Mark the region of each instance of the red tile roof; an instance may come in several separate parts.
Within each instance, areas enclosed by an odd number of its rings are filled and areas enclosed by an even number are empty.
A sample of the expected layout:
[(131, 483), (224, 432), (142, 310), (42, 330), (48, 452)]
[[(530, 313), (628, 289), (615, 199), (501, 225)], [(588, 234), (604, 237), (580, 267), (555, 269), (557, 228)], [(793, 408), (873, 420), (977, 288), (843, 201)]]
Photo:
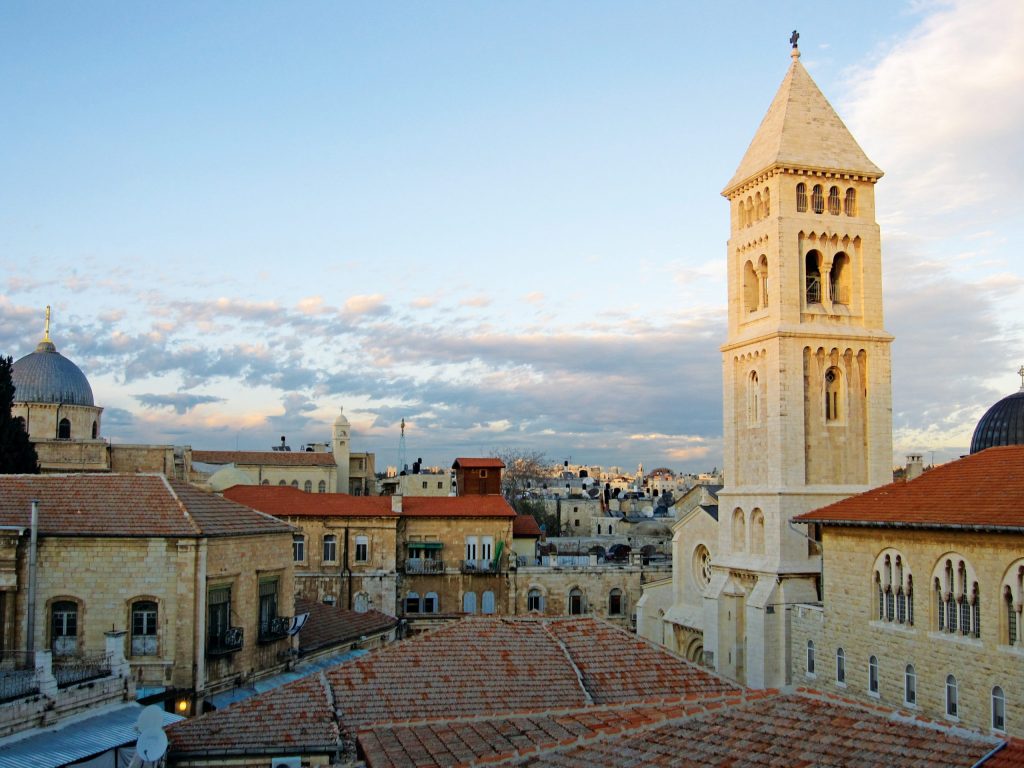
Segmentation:
[(502, 469), (506, 467), (500, 459), (493, 457), (476, 458), (468, 457), (461, 458), (456, 458), (453, 463), (452, 467), (456, 469), (460, 468), (464, 469), (491, 468)]
[(402, 502), (402, 517), (500, 517), (515, 518), (516, 512), (502, 496), (493, 494), (455, 497), (426, 497), (404, 496)]
[(0, 475), (0, 525), (30, 526), (32, 499), (39, 500), (39, 529), (41, 535), (124, 537), (185, 537), (247, 535), (290, 532), (292, 528), (279, 520), (184, 483), (168, 480), (162, 475), (83, 474), (73, 475)]
[(326, 605), (321, 602), (295, 598), (295, 614), (310, 613), (309, 618), (299, 634), (299, 644), (301, 653), (307, 653), (323, 648), (351, 642), (365, 636), (372, 636), (387, 632), (396, 627), (399, 619), (374, 610), (359, 612)]
[(1024, 530), (1024, 445), (992, 448), (934, 468), (911, 481), (898, 481), (796, 517), (795, 521), (862, 526), (898, 524), (913, 527)]
[(513, 536), (518, 537), (538, 537), (543, 534), (536, 520), (532, 515), (524, 514), (518, 514), (513, 521)]
[(1024, 740), (1018, 738), (1014, 738), (1007, 741), (1007, 745), (983, 763), (985, 768), (1024, 768)]
[(310, 516), (321, 517), (379, 516), (398, 517), (391, 511), (391, 497), (369, 496), (355, 496), (337, 493), (308, 493), (289, 486), (256, 486), (238, 485), (224, 490), (224, 496), (231, 500), (276, 517)]
[(334, 454), (326, 452), (291, 451), (236, 451), (192, 450), (192, 462), (219, 465), (231, 464), (244, 465), (285, 466), (289, 467), (304, 466), (314, 466), (333, 467), (337, 466)]

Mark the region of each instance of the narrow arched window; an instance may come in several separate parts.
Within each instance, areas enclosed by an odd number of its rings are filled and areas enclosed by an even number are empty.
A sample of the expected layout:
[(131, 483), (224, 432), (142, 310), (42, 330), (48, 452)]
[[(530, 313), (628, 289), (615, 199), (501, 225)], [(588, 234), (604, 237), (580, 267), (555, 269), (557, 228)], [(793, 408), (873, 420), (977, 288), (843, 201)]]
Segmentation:
[(1010, 586), (1005, 586), (1004, 595), (1007, 624), (1007, 643), (1010, 645), (1016, 645), (1018, 637), (1017, 614), (1012, 593)]
[(907, 664), (905, 668), (904, 695), (904, 700), (907, 705), (916, 705), (916, 671), (913, 664)]
[(369, 609), (369, 597), (364, 591), (356, 594), (353, 607), (356, 612), (361, 613), (366, 613)]
[(746, 222), (748, 227), (752, 226), (754, 222), (754, 206), (752, 198), (748, 197), (746, 203)]
[(737, 227), (743, 229), (746, 225), (746, 218), (745, 207), (742, 200), (738, 203), (737, 210)]
[(323, 562), (335, 562), (337, 559), (337, 537), (333, 534), (328, 534), (323, 537)]
[(818, 251), (812, 250), (807, 253), (805, 258), (806, 280), (806, 300), (809, 305), (822, 302), (821, 291), (820, 255)]
[(937, 577), (934, 582), (934, 588), (936, 599), (937, 630), (941, 631), (945, 630), (946, 626), (945, 613), (945, 602), (943, 592), (941, 588), (940, 580)]
[(840, 647), (837, 649), (836, 656), (836, 680), (837, 684), (845, 685), (846, 681), (845, 654), (844, 649)]
[(756, 371), (751, 371), (748, 380), (748, 422), (753, 425), (758, 423), (760, 419), (759, 386), (758, 375)]
[(481, 612), (484, 614), (495, 614), (495, 592), (488, 590), (483, 592), (481, 600)]
[(839, 304), (848, 305), (850, 301), (850, 266), (849, 257), (844, 253), (840, 252), (834, 256), (830, 272), (829, 284), (831, 302)]
[(992, 729), (1000, 731), (1005, 731), (1005, 696), (1003, 690), (1000, 686), (995, 686), (992, 690), (991, 700), (992, 722)]
[(950, 717), (958, 717), (958, 685), (955, 677), (951, 674), (946, 677), (945, 693), (946, 715)]
[(325, 493), (326, 491), (326, 483), (324, 480), (320, 480), (318, 484), (318, 493)]
[(261, 481), (261, 485), (269, 485), (270, 483), (269, 479), (264, 479)]
[(91, 435), (92, 439), (97, 439), (98, 435), (98, 423), (95, 421), (93, 421), (91, 429)]
[(765, 187), (763, 191), (764, 210), (764, 214), (766, 217), (771, 215), (770, 202), (770, 191), (768, 187)]
[(828, 202), (828, 207), (830, 215), (839, 215), (840, 211), (840, 195), (838, 187), (832, 186), (829, 191)]
[(608, 613), (611, 616), (620, 616), (623, 612), (623, 608), (622, 591), (616, 587), (609, 592)]
[(760, 509), (753, 509), (751, 516), (751, 544), (750, 549), (753, 554), (763, 554), (765, 550), (765, 529), (764, 516)]
[(58, 439), (71, 439), (71, 425), (70, 420), (66, 418), (62, 418), (59, 422), (58, 427)]
[(845, 215), (851, 217), (856, 216), (856, 191), (853, 187), (846, 189), (844, 203)]
[(287, 486), (287, 481), (283, 479), (279, 481), (278, 486), (282, 487)]
[(734, 510), (732, 522), (732, 542), (733, 550), (737, 552), (743, 552), (746, 548), (746, 542), (745, 519), (743, 511), (738, 508)]
[(819, 214), (823, 213), (824, 209), (824, 197), (822, 185), (814, 185), (812, 192), (811, 199), (812, 209), (814, 213)]
[(297, 479), (293, 479), (290, 484), (292, 488), (298, 489), (299, 485), (299, 484)]
[(157, 655), (157, 603), (152, 601), (139, 601), (132, 604), (132, 615), (131, 654), (134, 656)]
[(977, 582), (975, 582), (972, 589), (972, 593), (970, 602), (971, 614), (971, 635), (976, 638), (980, 638), (980, 594)]
[(463, 612), (469, 614), (475, 614), (477, 610), (477, 597), (475, 592), (470, 591), (463, 594)]
[(878, 695), (879, 690), (878, 658), (873, 655), (869, 657), (868, 682), (868, 690), (870, 694)]
[(798, 212), (807, 212), (807, 197), (806, 184), (802, 182), (796, 186), (796, 207)]
[(584, 597), (582, 591), (578, 588), (574, 588), (570, 590), (569, 597), (569, 615), (580, 615), (584, 613), (585, 607)]
[(766, 255), (762, 255), (759, 261), (757, 269), (757, 275), (760, 289), (759, 304), (762, 309), (768, 307), (768, 264)]
[(875, 589), (877, 600), (877, 619), (881, 622), (884, 618), (884, 589), (880, 575), (877, 571), (875, 574)]
[(912, 575), (908, 575), (907, 580), (907, 625), (914, 625), (914, 604), (913, 581)]
[(51, 608), (51, 650), (54, 656), (64, 656), (75, 655), (78, 650), (78, 603), (71, 601), (56, 601)]
[(743, 296), (746, 309), (748, 313), (756, 312), (759, 308), (759, 281), (753, 263), (749, 260), (745, 262), (743, 270)]
[(813, 640), (807, 640), (806, 659), (807, 675), (815, 675), (815, 648)]
[(532, 588), (528, 591), (527, 600), (527, 610), (531, 612), (543, 612), (544, 605), (543, 596), (540, 590), (536, 588)]
[(309, 493), (313, 492), (312, 491), (312, 481), (307, 479), (304, 483), (304, 492)]
[(841, 420), (842, 392), (841, 372), (835, 367), (830, 367), (825, 374), (825, 416), (826, 422), (837, 422)]
[(760, 193), (755, 194), (755, 214), (756, 220), (760, 221), (764, 216), (764, 207), (762, 198)]

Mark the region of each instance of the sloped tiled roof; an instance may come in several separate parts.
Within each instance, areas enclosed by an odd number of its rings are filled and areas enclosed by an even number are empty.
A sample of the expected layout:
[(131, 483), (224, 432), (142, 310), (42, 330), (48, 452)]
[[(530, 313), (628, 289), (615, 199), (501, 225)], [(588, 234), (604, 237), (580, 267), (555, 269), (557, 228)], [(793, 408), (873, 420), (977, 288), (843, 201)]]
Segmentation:
[(356, 640), (363, 636), (369, 636), (389, 631), (398, 624), (398, 618), (373, 610), (358, 612), (324, 604), (320, 602), (295, 598), (295, 614), (310, 613), (309, 618), (299, 634), (300, 651), (304, 653), (337, 644), (342, 644)]
[(262, 465), (296, 467), (310, 466), (337, 467), (333, 453), (319, 451), (315, 452), (305, 451), (238, 451), (192, 450), (192, 463), (250, 465)]
[(992, 448), (934, 468), (910, 481), (897, 481), (796, 517), (795, 521), (857, 526), (884, 526), (896, 524), (909, 527), (942, 528), (948, 527), (999, 530), (1024, 530), (1024, 445)]
[(456, 497), (423, 497), (405, 496), (402, 501), (402, 517), (503, 517), (512, 518), (516, 515), (515, 511), (501, 495), (473, 495)]
[(248, 486), (238, 485), (224, 490), (224, 496), (236, 502), (277, 517), (298, 516), (330, 517), (341, 516), (381, 516), (398, 517), (392, 511), (390, 497), (370, 496), (355, 496), (337, 493), (308, 493), (289, 486)]
[(829, 170), (881, 178), (882, 172), (866, 155), (798, 59), (794, 59), (779, 89), (732, 179), (728, 183), (723, 193), (727, 195), (735, 187), (774, 166)]
[(461, 457), (455, 459), (452, 466), (454, 468), (470, 469), (483, 468), (490, 468), (503, 469), (505, 466), (501, 459), (493, 457), (483, 457), (479, 458), (467, 457)]
[(542, 531), (533, 515), (523, 514), (517, 514), (513, 522), (513, 536), (518, 537), (538, 537), (542, 535)]
[(292, 531), (291, 527), (271, 517), (181, 482), (167, 480), (164, 476), (155, 474), (91, 474), (55, 475), (0, 475), (0, 525), (29, 526), (32, 500), (39, 500), (39, 530), (42, 535), (134, 537), (174, 536), (183, 537), (249, 535)]

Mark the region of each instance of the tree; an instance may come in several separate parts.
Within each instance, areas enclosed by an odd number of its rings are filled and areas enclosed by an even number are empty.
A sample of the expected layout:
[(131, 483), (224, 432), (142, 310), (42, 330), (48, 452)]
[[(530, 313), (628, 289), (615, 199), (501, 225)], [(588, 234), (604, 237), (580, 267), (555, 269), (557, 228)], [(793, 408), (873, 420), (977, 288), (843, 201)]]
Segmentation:
[(518, 512), (525, 492), (531, 487), (538, 488), (547, 472), (548, 462), (544, 452), (512, 448), (506, 448), (492, 451), (492, 456), (501, 460), (506, 465), (502, 473), (502, 494)]
[(15, 418), (12, 414), (15, 390), (12, 377), (13, 361), (11, 357), (0, 356), (0, 474), (23, 473), (39, 473), (38, 458), (34, 447), (30, 441), (22, 417)]

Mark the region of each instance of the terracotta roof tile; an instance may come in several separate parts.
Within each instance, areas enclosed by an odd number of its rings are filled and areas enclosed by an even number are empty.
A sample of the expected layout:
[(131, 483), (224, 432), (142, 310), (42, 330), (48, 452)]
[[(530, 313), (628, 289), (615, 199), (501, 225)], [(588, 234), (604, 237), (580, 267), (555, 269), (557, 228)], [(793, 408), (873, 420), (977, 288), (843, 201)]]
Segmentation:
[(338, 493), (307, 493), (291, 486), (250, 485), (238, 485), (225, 490), (223, 495), (231, 500), (276, 517), (380, 517), (398, 517), (391, 510), (391, 497), (371, 496), (356, 496)]
[(337, 466), (335, 456), (331, 453), (325, 452), (295, 451), (237, 451), (193, 450), (192, 455), (192, 462), (219, 465), (233, 464), (238, 465), (261, 465), (294, 467), (299, 466), (316, 466), (333, 467)]
[(538, 537), (543, 534), (536, 520), (532, 515), (524, 514), (518, 514), (513, 521), (513, 536), (520, 537)]
[(1006, 446), (992, 448), (934, 468), (911, 481), (900, 481), (874, 489), (794, 518), (798, 521), (854, 525), (885, 525), (895, 523), (908, 526), (929, 527), (963, 527), (1024, 530), (1024, 446)]
[(500, 459), (493, 457), (471, 458), (473, 457), (461, 457), (454, 460), (452, 467), (455, 468), (472, 469), (479, 468), (491, 468), (502, 469), (506, 467)]
[(1017, 738), (1008, 740), (1006, 745), (982, 764), (986, 768), (1024, 768), (1024, 740)]
[(496, 517), (515, 518), (516, 512), (501, 495), (474, 495), (457, 497), (423, 497), (405, 496), (402, 501), (402, 517)]
[(373, 635), (390, 630), (398, 624), (398, 618), (373, 610), (359, 612), (326, 605), (321, 602), (295, 598), (295, 614), (309, 613), (310, 617), (300, 633), (300, 651), (308, 652), (331, 645), (350, 642), (366, 635)]

